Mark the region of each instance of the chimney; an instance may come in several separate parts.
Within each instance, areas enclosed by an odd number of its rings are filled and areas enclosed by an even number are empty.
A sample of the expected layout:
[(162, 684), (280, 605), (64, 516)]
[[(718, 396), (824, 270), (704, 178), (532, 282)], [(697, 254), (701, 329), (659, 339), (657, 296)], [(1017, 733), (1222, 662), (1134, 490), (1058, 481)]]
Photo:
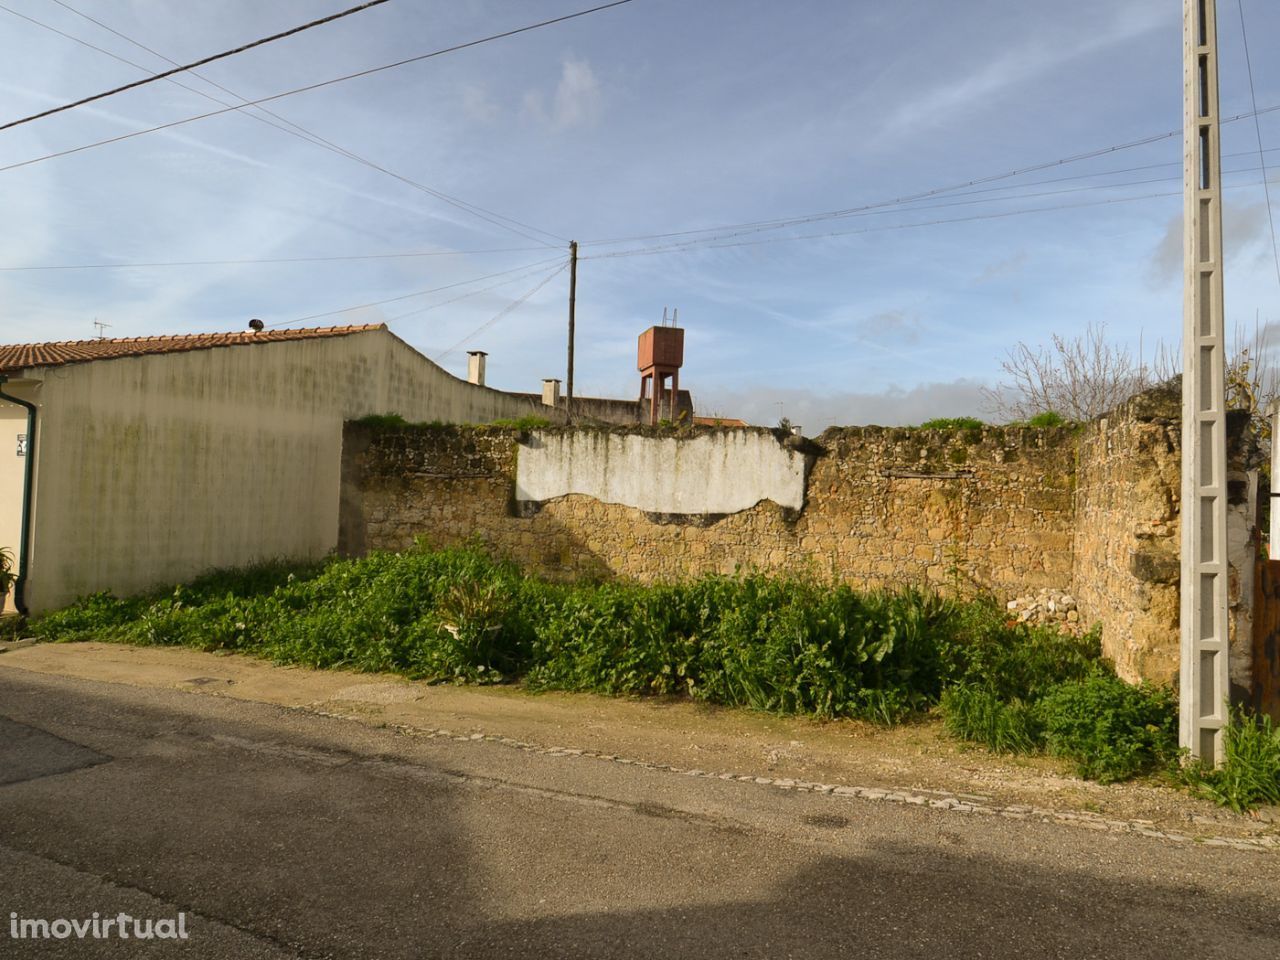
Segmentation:
[(485, 369), (487, 352), (477, 350), (468, 352), (468, 382), (483, 386), (485, 382)]
[(544, 405), (557, 407), (560, 399), (560, 390), (561, 380), (549, 378), (542, 381), (542, 401)]

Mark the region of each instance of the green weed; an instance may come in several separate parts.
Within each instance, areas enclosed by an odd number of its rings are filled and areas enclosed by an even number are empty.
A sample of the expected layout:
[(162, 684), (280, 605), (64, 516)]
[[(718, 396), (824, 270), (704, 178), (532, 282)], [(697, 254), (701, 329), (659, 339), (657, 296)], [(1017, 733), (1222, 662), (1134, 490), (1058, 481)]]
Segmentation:
[(1274, 727), (1269, 716), (1255, 716), (1241, 709), (1233, 714), (1224, 734), (1224, 761), (1221, 769), (1211, 770), (1198, 765), (1187, 767), (1186, 779), (1195, 787), (1223, 806), (1242, 812), (1260, 804), (1280, 805), (1280, 731)]

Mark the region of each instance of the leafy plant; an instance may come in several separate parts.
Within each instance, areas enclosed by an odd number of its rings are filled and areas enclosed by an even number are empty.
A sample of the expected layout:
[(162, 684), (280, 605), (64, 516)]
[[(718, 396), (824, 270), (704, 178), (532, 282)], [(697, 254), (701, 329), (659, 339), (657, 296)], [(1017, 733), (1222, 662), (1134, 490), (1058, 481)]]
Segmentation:
[(1074, 760), (1081, 776), (1105, 783), (1128, 778), (1174, 759), (1177, 754), (1177, 705), (1170, 690), (1146, 686), (1132, 686), (1112, 674), (1099, 673), (1084, 680), (1060, 685), (1049, 692), (1037, 706), (1043, 723), (1046, 747), (1049, 753)]
[(1048, 410), (1036, 414), (1028, 419), (1027, 425), (1033, 428), (1048, 428), (1061, 426), (1066, 423), (1065, 417), (1053, 410)]
[(1242, 708), (1234, 712), (1224, 733), (1224, 761), (1221, 768), (1215, 770), (1196, 765), (1187, 769), (1187, 779), (1197, 788), (1220, 804), (1241, 813), (1259, 804), (1280, 804), (1280, 731), (1274, 727), (1269, 716), (1252, 715)]
[[(587, 691), (617, 695), (678, 695), (719, 704), (824, 718), (852, 717), (890, 724), (938, 706), (951, 733), (997, 750), (1028, 752), (1044, 749), (1074, 759), (1084, 775), (1114, 780), (1148, 768), (1173, 755), (1173, 702), (1167, 693), (1125, 685), (1101, 657), (1098, 635), (1075, 638), (1045, 627), (1008, 623), (1006, 612), (990, 600), (963, 602), (916, 589), (864, 592), (806, 577), (710, 576), (689, 582), (652, 586), (621, 582), (564, 586), (537, 579), (473, 546), (436, 551), (423, 547), (308, 565), (271, 564), (210, 574), (187, 584), (128, 599), (99, 593), (29, 624), (28, 634), (56, 640), (99, 639), (246, 652), (284, 663), (392, 672), (436, 682), (494, 683), (523, 678), (531, 688)], [(1233, 749), (1242, 757), (1266, 754), (1241, 739)]]
[(488, 425), (501, 428), (522, 430), (539, 429), (551, 426), (551, 422), (546, 418), (534, 415), (527, 415), (517, 418), (502, 418), (491, 421)]

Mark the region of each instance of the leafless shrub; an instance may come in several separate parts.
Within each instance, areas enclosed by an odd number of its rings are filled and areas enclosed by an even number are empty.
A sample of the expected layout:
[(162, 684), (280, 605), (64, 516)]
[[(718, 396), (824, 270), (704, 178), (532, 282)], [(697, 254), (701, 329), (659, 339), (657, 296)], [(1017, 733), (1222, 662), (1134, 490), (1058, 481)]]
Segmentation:
[(983, 393), (991, 412), (1005, 420), (1028, 420), (1039, 413), (1054, 412), (1070, 420), (1089, 420), (1101, 415), (1154, 382), (1152, 370), (1140, 359), (1135, 359), (1128, 348), (1107, 342), (1104, 324), (1090, 324), (1084, 333), (1071, 339), (1054, 334), (1050, 345), (1033, 347), (1021, 342), (1010, 349), (1001, 365), (1009, 381), (993, 389), (984, 389)]
[[(1182, 349), (1157, 341), (1149, 362), (1140, 349), (1136, 358), (1127, 347), (1107, 342), (1104, 324), (1089, 324), (1084, 333), (1072, 339), (1054, 334), (1050, 345), (1033, 347), (1021, 342), (1009, 350), (1001, 365), (1008, 380), (983, 392), (990, 412), (1007, 420), (1028, 420), (1037, 414), (1053, 411), (1070, 420), (1089, 420), (1106, 413), (1135, 394), (1182, 373)], [(1259, 440), (1270, 439), (1269, 407), (1280, 395), (1280, 372), (1273, 361), (1269, 327), (1255, 321), (1252, 331), (1238, 324), (1228, 354), (1225, 378), (1228, 408), (1249, 410)]]

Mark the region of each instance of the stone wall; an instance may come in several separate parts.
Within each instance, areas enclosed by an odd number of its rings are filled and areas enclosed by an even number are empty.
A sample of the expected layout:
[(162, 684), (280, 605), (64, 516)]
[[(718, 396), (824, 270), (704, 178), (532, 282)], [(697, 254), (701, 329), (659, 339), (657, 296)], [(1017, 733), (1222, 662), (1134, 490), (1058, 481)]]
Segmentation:
[[(916, 583), (989, 590), (1007, 596), (1071, 581), (1073, 441), (1069, 430), (995, 429), (959, 432), (866, 428), (829, 431), (816, 441), (776, 438), (769, 430), (683, 430), (684, 440), (735, 448), (745, 434), (799, 451), (808, 464), (807, 498), (799, 511), (765, 500), (737, 512), (701, 514), (648, 511), (575, 493), (535, 503), (517, 502), (514, 483), (521, 435), (490, 428), (411, 428), (386, 431), (350, 424), (344, 447), (344, 504), (341, 549), (352, 554), (375, 548), (404, 549), (419, 535), (440, 546), (478, 538), (500, 553), (552, 576), (625, 576), (647, 582), (750, 569), (810, 573), (870, 586)], [(603, 435), (625, 434), (670, 444), (671, 434), (638, 428), (627, 431), (597, 431)], [(557, 437), (560, 430), (536, 431), (537, 436)]]
[[(1179, 668), (1181, 407), (1180, 391), (1174, 385), (1139, 395), (1108, 416), (1082, 427), (1079, 443), (1073, 586), (1084, 620), (1104, 623), (1106, 649), (1126, 679), (1148, 678), (1163, 683), (1175, 681)], [(1236, 413), (1228, 417), (1230, 606), (1231, 670), (1235, 701), (1251, 683), (1256, 488), (1248, 470), (1257, 459), (1247, 447), (1247, 417)]]
[[(427, 427), (383, 431), (349, 423), (344, 446), (341, 550), (405, 549), (419, 537), (438, 547), (475, 540), (543, 575), (561, 578), (621, 576), (647, 582), (749, 570), (810, 574), (869, 587), (920, 584), (960, 593), (985, 591), (1004, 601), (1050, 588), (1072, 593), (1082, 626), (1102, 625), (1104, 651), (1127, 679), (1174, 680), (1178, 671), (1180, 431), (1177, 392), (1158, 391), (1135, 399), (1108, 417), (1078, 428), (993, 427), (956, 431), (868, 427), (829, 430), (816, 440), (782, 437), (762, 429), (691, 428), (674, 433), (646, 428), (556, 428), (524, 434), (491, 428)], [(742, 489), (712, 492), (745, 498), (749, 506), (730, 512), (649, 511), (575, 492), (522, 501), (517, 481), (521, 456), (534, 458), (534, 444), (571, 460), (609, 446), (609, 470), (642, 477), (653, 465), (625, 450), (709, 445), (730, 461), (752, 445), (779, 444), (781, 456), (804, 461), (804, 499), (799, 509), (761, 498), (751, 462), (734, 475)], [(1230, 418), (1232, 675), (1235, 697), (1250, 685), (1253, 597), (1253, 497), (1243, 419)], [(705, 458), (670, 454), (672, 472), (694, 469), (706, 482)]]

